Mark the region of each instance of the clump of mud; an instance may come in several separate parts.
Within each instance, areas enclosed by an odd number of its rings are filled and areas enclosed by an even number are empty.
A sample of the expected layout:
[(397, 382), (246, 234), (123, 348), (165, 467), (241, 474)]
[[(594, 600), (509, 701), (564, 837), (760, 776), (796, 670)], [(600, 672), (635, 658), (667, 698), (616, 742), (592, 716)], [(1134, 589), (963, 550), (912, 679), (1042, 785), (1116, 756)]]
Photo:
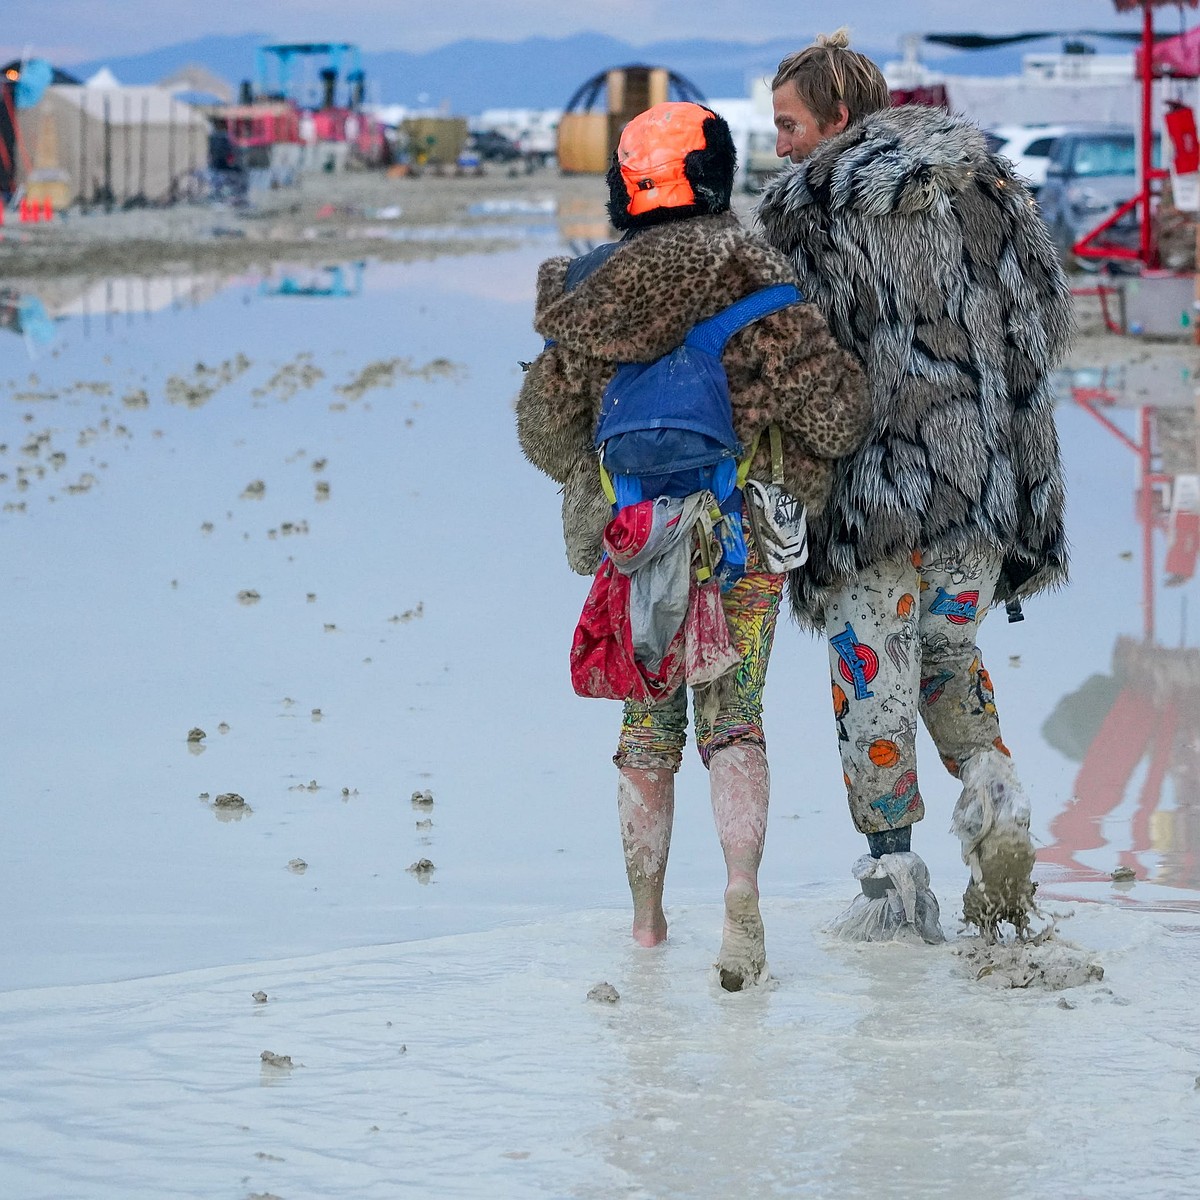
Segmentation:
[(438, 357), (420, 366), (414, 365), (410, 358), (396, 358), (375, 361), (363, 368), (348, 383), (335, 387), (335, 392), (351, 401), (360, 399), (366, 392), (379, 388), (390, 387), (397, 378), (405, 377), (429, 380), (436, 378), (451, 378), (461, 374), (462, 368), (444, 357)]
[(307, 870), (308, 866), (306, 861), (300, 858), (296, 858), (289, 861), (287, 865), (287, 869), (292, 872), (298, 874), (302, 874)]
[(209, 366), (202, 362), (197, 363), (191, 376), (173, 375), (168, 378), (165, 388), (168, 402), (194, 408), (201, 407), (218, 391), (246, 371), (251, 365), (250, 360), (240, 352), (234, 358), (223, 362), (216, 366)]
[(1059, 991), (1101, 981), (1104, 976), (1104, 969), (1087, 951), (1059, 938), (1055, 926), (1049, 926), (1034, 936), (1009, 942), (989, 941), (981, 937), (961, 940), (952, 948), (976, 980), (1001, 990), (1020, 989)]
[(186, 740), (190, 743), (197, 743), (203, 741), (207, 734), (201, 727), (194, 727), (188, 731)]
[(420, 877), (427, 877), (436, 869), (434, 863), (427, 858), (421, 858), (409, 866), (406, 870)]
[(290, 1055), (283, 1055), (275, 1053), (269, 1050), (263, 1050), (260, 1055), (261, 1062), (266, 1066), (279, 1069), (288, 1070), (292, 1069), (295, 1065)]
[(279, 368), (263, 386), (252, 390), (251, 395), (257, 398), (272, 396), (286, 402), (299, 391), (311, 388), (325, 376), (324, 371), (312, 363), (312, 353), (302, 352), (292, 361)]
[(618, 1002), (620, 997), (616, 988), (605, 980), (594, 985), (587, 993), (587, 999), (596, 1003), (614, 1004)]
[(414, 807), (421, 808), (431, 808), (434, 803), (434, 798), (432, 792), (428, 789), (421, 791), (415, 791), (412, 793), (411, 802)]
[(224, 793), (216, 796), (213, 802), (214, 807), (226, 809), (239, 809), (247, 807), (245, 799), (240, 795), (236, 793)]

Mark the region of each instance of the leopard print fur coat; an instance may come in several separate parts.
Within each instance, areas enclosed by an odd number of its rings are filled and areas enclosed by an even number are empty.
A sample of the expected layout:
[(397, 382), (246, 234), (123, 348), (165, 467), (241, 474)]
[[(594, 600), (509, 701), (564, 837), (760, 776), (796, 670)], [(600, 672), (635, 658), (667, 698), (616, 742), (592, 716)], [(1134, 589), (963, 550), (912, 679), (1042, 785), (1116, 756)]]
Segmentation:
[[(620, 362), (651, 362), (680, 345), (692, 326), (760, 288), (796, 281), (788, 260), (743, 228), (732, 213), (684, 219), (651, 227), (628, 236), (602, 265), (569, 292), (564, 289), (570, 258), (556, 256), (539, 269), (534, 325), (539, 334), (553, 341), (528, 368), (516, 406), (519, 442), (529, 462), (563, 486), (563, 523), (568, 561), (577, 573), (592, 574), (599, 565), (601, 534), (611, 514), (601, 489), (593, 436), (605, 387)], [(802, 303), (763, 318), (731, 337), (722, 359), (729, 382), (735, 431), (744, 445), (774, 422), (782, 432), (785, 484), (814, 513), (827, 502), (835, 460), (859, 446), (870, 420), (865, 378), (853, 356), (837, 346), (818, 310)], [(751, 475), (770, 479), (768, 439), (764, 438)]]
[(864, 445), (837, 465), (831, 505), (810, 527), (811, 563), (791, 579), (793, 604), (802, 621), (819, 622), (822, 590), (849, 582), (864, 566), (919, 549), (943, 558), (986, 547), (999, 551), (1005, 562), (996, 598), (1001, 602), (1066, 582), (1068, 554), (1063, 522), (1064, 488), (1049, 376), (1068, 348), (1072, 327), (1070, 294), (1051, 241), (1028, 192), (1004, 159), (993, 156), (975, 125), (937, 109), (909, 106), (876, 113), (818, 146), (806, 161), (784, 171), (767, 186), (756, 210), (767, 240), (791, 258), (802, 289), (823, 312), (837, 341), (864, 365), (870, 385), (874, 424)]

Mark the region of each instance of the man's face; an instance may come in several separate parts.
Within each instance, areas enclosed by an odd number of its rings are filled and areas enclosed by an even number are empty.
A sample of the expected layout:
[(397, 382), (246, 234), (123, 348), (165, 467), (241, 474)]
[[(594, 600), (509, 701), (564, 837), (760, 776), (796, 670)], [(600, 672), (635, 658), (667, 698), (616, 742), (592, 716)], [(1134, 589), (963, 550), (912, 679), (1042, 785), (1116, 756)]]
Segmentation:
[(807, 157), (834, 129), (824, 133), (820, 130), (817, 119), (799, 96), (794, 85), (788, 80), (772, 93), (774, 123), (777, 131), (776, 156), (798, 163)]

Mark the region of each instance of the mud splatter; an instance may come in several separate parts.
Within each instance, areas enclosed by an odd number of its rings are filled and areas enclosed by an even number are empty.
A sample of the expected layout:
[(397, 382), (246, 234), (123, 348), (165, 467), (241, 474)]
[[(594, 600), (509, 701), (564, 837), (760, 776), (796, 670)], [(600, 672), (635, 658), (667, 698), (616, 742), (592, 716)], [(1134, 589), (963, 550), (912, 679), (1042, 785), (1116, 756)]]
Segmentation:
[(1006, 942), (989, 942), (982, 938), (963, 939), (953, 947), (953, 953), (959, 956), (974, 979), (999, 990), (1016, 989), (1059, 991), (1098, 982), (1104, 978), (1104, 968), (1086, 951), (1058, 937), (1056, 929), (1052, 925), (1029, 939)]

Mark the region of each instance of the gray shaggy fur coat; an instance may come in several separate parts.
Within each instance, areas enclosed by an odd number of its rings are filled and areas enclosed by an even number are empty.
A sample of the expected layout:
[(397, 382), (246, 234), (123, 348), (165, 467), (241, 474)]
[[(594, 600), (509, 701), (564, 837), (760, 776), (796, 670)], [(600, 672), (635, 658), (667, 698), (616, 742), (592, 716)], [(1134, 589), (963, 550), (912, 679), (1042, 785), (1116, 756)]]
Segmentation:
[[(601, 489), (594, 435), (603, 392), (620, 362), (651, 362), (680, 345), (692, 326), (762, 287), (796, 281), (788, 261), (727, 213), (676, 220), (628, 235), (602, 265), (569, 292), (564, 289), (570, 258), (549, 258), (539, 269), (534, 325), (539, 334), (553, 341), (528, 368), (516, 406), (519, 442), (531, 463), (563, 486), (563, 522), (568, 561), (574, 571), (591, 575), (600, 564), (602, 531), (612, 513)], [(799, 304), (764, 317), (731, 337), (722, 359), (729, 383), (734, 430), (745, 446), (770, 424), (778, 425), (783, 441), (785, 485), (815, 513), (827, 503), (835, 459), (859, 447), (871, 420), (865, 378), (853, 356), (835, 343), (821, 314), (810, 304)], [(764, 438), (750, 474), (770, 479), (769, 439)]]
[(756, 210), (767, 240), (791, 258), (803, 291), (823, 312), (836, 339), (864, 365), (870, 386), (874, 423), (865, 445), (837, 466), (831, 505), (810, 527), (811, 561), (792, 578), (792, 598), (798, 617), (819, 623), (823, 590), (849, 582), (862, 567), (919, 549), (942, 557), (985, 547), (998, 549), (1005, 561), (996, 597), (1000, 602), (1061, 584), (1067, 576), (1067, 547), (1063, 525), (1064, 488), (1049, 376), (1068, 348), (1072, 326), (1070, 293), (1044, 224), (1008, 162), (989, 153), (979, 130), (970, 122), (928, 107), (906, 106), (874, 114), (823, 143), (804, 161), (771, 181)]

